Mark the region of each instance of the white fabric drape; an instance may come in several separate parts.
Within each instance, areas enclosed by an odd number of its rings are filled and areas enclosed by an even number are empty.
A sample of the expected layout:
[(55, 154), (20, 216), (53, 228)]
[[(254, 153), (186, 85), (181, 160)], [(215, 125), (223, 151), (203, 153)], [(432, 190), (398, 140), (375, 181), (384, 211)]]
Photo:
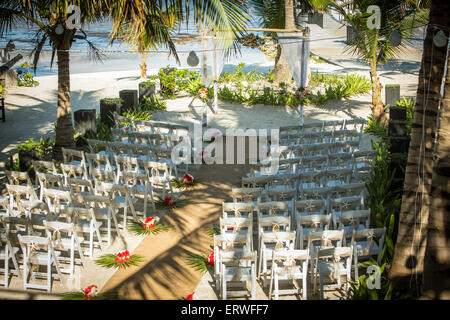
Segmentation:
[(284, 33), (283, 35), (278, 37), (278, 41), (284, 54), (294, 79), (294, 82), (297, 88), (303, 87), (304, 88), (307, 86), (309, 69), (309, 55), (310, 51), (308, 38), (301, 37), (296, 33)]

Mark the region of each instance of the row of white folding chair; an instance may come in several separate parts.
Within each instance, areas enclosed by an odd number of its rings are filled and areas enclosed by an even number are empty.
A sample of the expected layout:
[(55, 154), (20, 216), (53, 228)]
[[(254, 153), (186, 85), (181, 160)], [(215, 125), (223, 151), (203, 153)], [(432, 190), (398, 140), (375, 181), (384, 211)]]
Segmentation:
[[(189, 127), (181, 125), (164, 122), (159, 121), (145, 120), (138, 120), (127, 117), (114, 113), (113, 116), (114, 118), (115, 128), (119, 128), (126, 129), (133, 131), (145, 132), (156, 133), (189, 133)], [(124, 127), (124, 124), (128, 124), (128, 125)]]
[(359, 141), (344, 141), (340, 142), (322, 143), (304, 144), (285, 146), (286, 145), (281, 145), (276, 148), (275, 149), (276, 154), (272, 155), (280, 159), (285, 159), (302, 157), (320, 155), (325, 155), (339, 153), (351, 153), (359, 149)]
[(288, 132), (281, 133), (279, 136), (279, 145), (294, 145), (303, 144), (324, 143), (328, 143), (342, 141), (355, 141), (360, 142), (362, 136), (361, 133), (353, 130), (337, 130), (333, 131), (311, 132), (298, 132), (294, 133)]
[[(73, 223), (65, 223), (54, 221), (49, 215), (49, 220), (38, 222), (26, 218), (16, 217), (0, 217), (0, 226), (6, 233), (9, 251), (15, 253), (12, 257), (17, 276), (21, 277), (20, 271), (17, 264), (17, 260), (18, 248), (11, 245), (11, 243), (20, 245), (22, 251), (23, 271), (24, 269), (23, 284), (25, 290), (29, 288), (40, 289), (45, 289), (50, 292), (53, 275), (52, 267), (55, 267), (58, 277), (62, 283), (63, 281), (61, 273), (67, 273), (73, 277), (76, 251), (80, 259), (76, 262), (81, 262), (81, 265), (84, 269), (85, 265), (80, 246), (83, 237), (79, 237)], [(33, 284), (29, 282), (29, 274), (33, 282), (37, 276), (44, 276), (48, 279), (45, 286)], [(29, 235), (23, 232), (23, 225), (28, 225), (33, 224), (33, 231), (42, 230), (44, 233)], [(42, 265), (47, 265), (46, 273), (41, 273), (37, 268)], [(69, 263), (67, 270), (60, 268), (59, 262)], [(67, 252), (69, 256), (63, 256), (61, 252)], [(83, 210), (88, 211), (88, 209), (76, 208), (77, 211)]]
[[(373, 162), (376, 156), (376, 151), (355, 151), (351, 153), (336, 153), (325, 155), (315, 155), (283, 159), (279, 159), (275, 162), (278, 166), (277, 174), (296, 173), (301, 173), (307, 171), (318, 171), (336, 169), (352, 169), (358, 173), (368, 175), (373, 165)], [(265, 172), (272, 164), (271, 157), (255, 165), (253, 165), (250, 172), (247, 176), (260, 176), (263, 171)]]
[(328, 121), (317, 122), (311, 123), (307, 123), (302, 125), (290, 126), (283, 126), (279, 128), (281, 134), (282, 133), (289, 132), (293, 133), (298, 132), (320, 132), (338, 130), (354, 130), (358, 132), (362, 132), (365, 124), (367, 123), (365, 119), (348, 119), (350, 120), (344, 119), (346, 120)]
[(167, 147), (172, 147), (173, 145), (171, 137), (169, 135), (165, 135), (158, 133), (149, 133), (127, 130), (120, 128), (112, 129), (111, 131), (114, 142), (120, 142), (130, 144), (135, 144), (142, 145), (150, 147), (155, 146)]
[[(14, 244), (11, 238), (9, 228), (9, 224), (4, 221), (5, 220), (5, 216), (0, 216), (0, 258), (3, 262), (3, 267), (0, 269), (4, 275), (3, 279), (0, 280), (0, 284), (7, 288), (9, 286), (10, 278), (10, 273), (16, 275), (20, 278), (22, 278), (18, 262), (19, 247), (12, 245)], [(13, 262), (14, 270), (10, 269), (10, 260)]]
[[(153, 210), (156, 210), (154, 193), (153, 182), (159, 182), (160, 178), (155, 175), (150, 179), (146, 173), (124, 171), (120, 173), (119, 179), (112, 171), (93, 169), (90, 170), (93, 180), (85, 179), (84, 175), (76, 176), (73, 169), (80, 168), (69, 165), (70, 172), (64, 164), (65, 184), (60, 176), (47, 173), (37, 173), (41, 186), (41, 200), (42, 198), (44, 189), (52, 189), (64, 191), (69, 191), (73, 194), (98, 194), (109, 195), (111, 193), (113, 203), (120, 202), (125, 211), (129, 206), (134, 213), (134, 204), (138, 197), (143, 198), (144, 202), (143, 217), (147, 216), (148, 201), (150, 200)], [(101, 187), (105, 183), (117, 185), (113, 191), (105, 190)], [(163, 196), (165, 195), (166, 187), (168, 183), (163, 184)], [(50, 185), (49, 181), (54, 181), (55, 184)], [(118, 193), (118, 197), (113, 196)], [(126, 211), (123, 216), (126, 217)], [(128, 188), (123, 188), (124, 185)]]
[[(107, 222), (107, 228), (101, 229), (107, 232), (107, 241), (110, 245), (111, 241), (111, 219), (113, 219), (117, 230), (117, 222), (115, 219), (115, 211), (110, 198), (94, 195), (72, 195), (69, 191), (65, 191), (52, 189), (43, 189), (43, 201), (36, 200), (28, 201), (20, 200), (31, 192), (29, 187), (6, 185), (7, 189), (10, 194), (10, 199), (14, 199), (11, 203), (8, 211), (12, 217), (24, 217), (36, 224), (41, 224), (45, 221), (51, 221), (58, 219), (63, 222), (70, 222), (71, 215), (68, 215), (66, 209), (71, 206), (75, 205), (87, 208), (92, 208), (97, 219), (104, 220)], [(29, 230), (27, 224), (27, 234), (31, 234), (36, 230)], [(92, 256), (92, 250), (90, 250), (90, 256)]]

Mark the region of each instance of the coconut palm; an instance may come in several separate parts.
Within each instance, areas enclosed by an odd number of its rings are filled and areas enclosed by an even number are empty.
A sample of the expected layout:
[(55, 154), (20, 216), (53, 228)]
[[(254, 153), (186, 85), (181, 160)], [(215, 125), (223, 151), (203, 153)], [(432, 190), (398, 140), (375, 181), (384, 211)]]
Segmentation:
[(81, 26), (99, 21), (108, 17), (112, 19), (113, 25), (110, 36), (111, 40), (118, 39), (124, 27), (128, 28), (130, 36), (135, 36), (144, 32), (157, 38), (159, 43), (167, 44), (171, 53), (178, 59), (175, 47), (171, 39), (169, 29), (161, 13), (165, 8), (170, 13), (175, 13), (179, 19), (187, 19), (192, 15), (195, 23), (200, 26), (220, 29), (217, 35), (221, 40), (220, 44), (227, 48), (227, 53), (239, 49), (238, 44), (234, 41), (237, 36), (242, 36), (245, 25), (248, 19), (246, 3), (229, 0), (199, 0), (193, 1), (171, 0), (148, 1), (142, 0), (131, 1), (123, 0), (26, 0), (9, 0), (0, 2), (0, 36), (8, 32), (19, 23), (25, 23), (38, 27), (36, 48), (34, 54), (34, 64), (36, 68), (42, 48), (48, 41), (53, 48), (52, 61), (57, 57), (58, 69), (58, 94), (56, 132), (54, 154), (55, 159), (62, 159), (61, 147), (74, 147), (71, 104), (70, 103), (70, 50), (73, 42), (78, 39), (86, 40), (89, 45), (94, 58), (100, 58), (100, 53), (87, 38), (86, 34), (81, 27), (72, 27), (66, 22), (74, 16), (68, 13), (68, 5), (78, 6)]
[[(402, 202), (399, 218), (399, 225), (390, 277), (398, 281), (400, 288), (405, 289), (415, 289), (415, 294), (420, 295), (422, 284), (426, 296), (434, 298), (444, 298), (440, 295), (445, 293), (444, 287), (448, 291), (448, 272), (449, 268), (448, 249), (448, 150), (448, 102), (449, 82), (448, 73), (445, 85), (445, 96), (440, 109), (440, 92), (447, 58), (447, 42), (442, 46), (436, 46), (432, 41), (441, 28), (448, 40), (450, 26), (450, 22), (447, 17), (447, 13), (450, 9), (450, 3), (446, 1), (432, 1), (429, 16), (429, 21), (424, 42), (422, 62), (420, 70), (415, 109), (404, 182)], [(440, 122), (439, 128), (436, 128), (438, 114)], [(438, 135), (435, 145), (436, 132)]]
[[(358, 0), (353, 2), (353, 12), (347, 13), (344, 7), (333, 0), (329, 1), (325, 0), (312, 0), (316, 7), (326, 11), (330, 8), (332, 8), (339, 12), (343, 16), (346, 23), (353, 28), (356, 34), (354, 38), (348, 42), (345, 50), (359, 57), (359, 59), (370, 66), (370, 78), (372, 86), (372, 116), (378, 122), (386, 124), (387, 119), (384, 106), (381, 97), (382, 85), (378, 73), (378, 65), (398, 56), (403, 50), (408, 42), (407, 38), (410, 34), (412, 24), (417, 25), (423, 24), (426, 18), (423, 14), (413, 15), (413, 10), (406, 12), (400, 4), (405, 1), (397, 0), (398, 1), (387, 0)], [(374, 27), (372, 13), (368, 10), (369, 6), (377, 5), (380, 9), (380, 25)], [(399, 45), (394, 44), (395, 40), (402, 39)]]
[[(250, 2), (254, 10), (257, 21), (265, 28), (290, 29), (295, 29), (296, 27), (294, 17), (294, 0), (286, 0), (282, 1), (278, 0), (251, 0)], [(275, 59), (274, 68), (270, 74), (273, 75), (276, 82), (284, 82), (288, 83), (292, 79), (292, 74), (290, 70), (286, 59), (281, 49), (281, 47), (277, 42), (277, 53)], [(273, 32), (267, 32), (267, 34), (275, 37), (278, 35)]]

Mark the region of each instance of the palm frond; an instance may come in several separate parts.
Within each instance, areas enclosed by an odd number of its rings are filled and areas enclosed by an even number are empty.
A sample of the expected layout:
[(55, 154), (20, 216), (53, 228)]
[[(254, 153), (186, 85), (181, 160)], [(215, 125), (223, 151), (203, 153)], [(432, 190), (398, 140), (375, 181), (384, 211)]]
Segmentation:
[(218, 225), (215, 225), (207, 227), (207, 231), (208, 235), (212, 236), (216, 235), (220, 235), (221, 233), (220, 226)]
[(191, 253), (189, 253), (189, 257), (187, 260), (187, 264), (191, 266), (196, 270), (206, 273), (211, 266), (205, 262), (208, 257), (209, 256), (204, 254), (200, 255)]
[(118, 262), (114, 260), (118, 256), (114, 254), (106, 254), (99, 257), (99, 258), (95, 260), (95, 264), (107, 268), (127, 268), (131, 266), (138, 266), (139, 262), (143, 261), (143, 257), (136, 255), (131, 255), (130, 258), (132, 258), (128, 261), (122, 262)]

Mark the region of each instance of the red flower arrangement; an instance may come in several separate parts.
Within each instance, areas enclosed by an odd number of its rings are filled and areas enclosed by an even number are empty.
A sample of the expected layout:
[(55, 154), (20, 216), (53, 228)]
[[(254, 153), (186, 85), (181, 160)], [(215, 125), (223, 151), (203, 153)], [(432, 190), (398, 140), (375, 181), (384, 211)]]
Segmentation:
[(208, 90), (206, 88), (202, 87), (203, 88), (200, 88), (198, 92), (199, 96), (202, 100), (205, 100), (207, 98)]
[(113, 260), (116, 262), (123, 263), (127, 262), (131, 260), (131, 258), (130, 254), (128, 250), (124, 250), (126, 251), (122, 251), (118, 253), (117, 252), (117, 257)]
[(195, 292), (196, 291), (193, 292), (186, 297), (185, 300), (193, 300), (193, 299)]
[(98, 290), (96, 285), (91, 285), (87, 287), (83, 290), (84, 298), (86, 300), (92, 300), (97, 294)]
[(296, 98), (300, 100), (304, 100), (308, 95), (308, 94), (304, 88), (299, 88), (295, 93)]
[(143, 228), (148, 230), (153, 229), (156, 227), (156, 219), (153, 217), (148, 217), (142, 225)]
[(97, 259), (95, 261), (96, 264), (102, 266), (106, 268), (126, 268), (132, 265), (136, 266), (144, 259), (140, 256), (136, 255), (131, 255), (127, 249), (116, 254), (106, 254), (101, 256)]
[(194, 177), (191, 175), (187, 173), (183, 176), (183, 178), (182, 183), (186, 185), (193, 185), (195, 181)]
[(176, 201), (172, 201), (172, 197), (170, 196), (166, 196), (166, 198), (164, 200), (164, 205), (169, 208), (173, 207), (176, 203)]
[(214, 252), (213, 252), (205, 259), (205, 263), (210, 266), (213, 266), (214, 264)]

